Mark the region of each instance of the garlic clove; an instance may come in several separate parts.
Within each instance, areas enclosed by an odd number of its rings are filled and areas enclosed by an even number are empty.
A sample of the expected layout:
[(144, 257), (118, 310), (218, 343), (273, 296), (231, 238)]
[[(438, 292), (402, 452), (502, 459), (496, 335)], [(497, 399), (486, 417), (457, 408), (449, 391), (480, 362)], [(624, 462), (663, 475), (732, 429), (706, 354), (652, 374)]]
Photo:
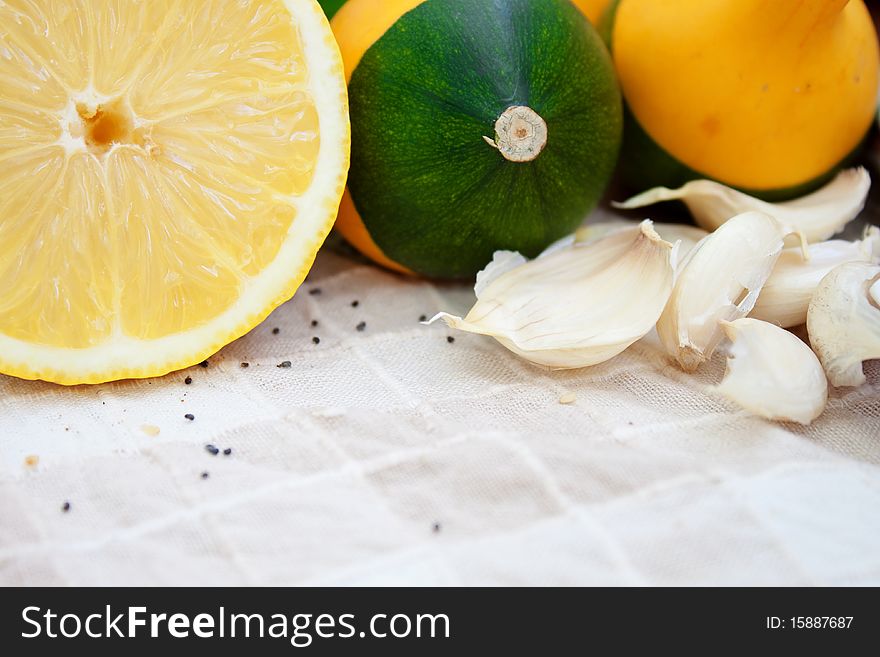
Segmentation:
[(787, 229), (770, 216), (760, 212), (748, 212), (734, 217), (703, 239), (694, 249), (679, 274), (670, 299), (657, 325), (658, 334), (665, 349), (687, 371), (692, 371), (711, 357), (723, 336), (720, 321), (731, 321), (744, 317), (751, 311), (782, 250)]
[[(673, 244), (681, 242), (679, 249), (679, 257), (684, 258), (708, 232), (699, 227), (685, 224), (665, 223), (654, 223), (653, 227), (663, 240)], [(633, 220), (617, 219), (593, 224), (589, 224), (580, 228), (575, 234), (575, 242), (586, 243), (605, 236), (613, 232), (630, 227), (638, 223)]]
[(724, 379), (714, 390), (752, 413), (771, 420), (791, 421), (808, 425), (823, 412), (827, 402), (828, 386), (825, 373), (819, 360), (806, 344), (790, 332), (770, 323), (750, 318), (745, 318), (730, 322), (722, 322), (722, 327), (728, 338), (732, 341)]
[(481, 296), (483, 290), (495, 280), (506, 273), (528, 262), (528, 259), (519, 253), (514, 251), (496, 251), (491, 262), (482, 270), (477, 274), (474, 289), (477, 297)]
[(837, 266), (850, 262), (876, 262), (880, 251), (880, 229), (871, 225), (867, 230), (863, 240), (853, 242), (841, 240), (826, 241), (810, 245), (809, 258), (805, 258), (800, 248), (788, 248), (784, 249), (762, 290), (750, 317), (773, 323), (785, 328), (803, 325), (806, 321), (809, 304), (814, 292), (824, 277)]
[(675, 190), (660, 187), (648, 190), (622, 203), (614, 203), (615, 207), (626, 209), (638, 208), (664, 201), (681, 200), (686, 204), (700, 226), (710, 231), (714, 230), (735, 215), (748, 211), (760, 211), (772, 216), (792, 229), (803, 232), (809, 242), (823, 241), (843, 230), (846, 225), (860, 213), (864, 206), (871, 183), (869, 173), (862, 167), (842, 171), (829, 183), (815, 192), (794, 200), (780, 203), (768, 203), (722, 184), (708, 180), (692, 181)]
[[(574, 234), (574, 242), (583, 243), (591, 242), (604, 237), (619, 230), (631, 228), (641, 222), (623, 218), (615, 218), (600, 222), (587, 224), (580, 227)], [(654, 225), (655, 232), (658, 228), (658, 225)]]
[(633, 228), (639, 225), (641, 222), (620, 217), (585, 225), (580, 228), (574, 233), (566, 236), (558, 240), (545, 249), (538, 257), (543, 257), (558, 250), (569, 247), (576, 243), (584, 243), (594, 241), (605, 237), (620, 230)]
[[(650, 331), (659, 317), (672, 290), (675, 271), (675, 249), (655, 232), (649, 220), (635, 227), (615, 232), (601, 239), (585, 244), (572, 244), (506, 271), (486, 284), (476, 286), (478, 300), (464, 319), (442, 312), (430, 321), (443, 319), (451, 328), (493, 337), (513, 352), (534, 363), (560, 369), (584, 367), (601, 363), (617, 355)], [(490, 269), (503, 267), (495, 259)]]
[(679, 257), (683, 259), (686, 256), (694, 249), (699, 242), (709, 234), (708, 231), (698, 227), (684, 224), (672, 224), (661, 223), (655, 224), (658, 234), (666, 241), (674, 244), (680, 242), (679, 253)]
[(807, 317), (807, 328), (811, 344), (823, 365), (831, 383), (835, 387), (858, 386), (866, 382), (862, 366), (862, 361), (880, 358), (880, 266), (864, 263), (849, 263), (837, 267), (822, 279), (810, 302)]

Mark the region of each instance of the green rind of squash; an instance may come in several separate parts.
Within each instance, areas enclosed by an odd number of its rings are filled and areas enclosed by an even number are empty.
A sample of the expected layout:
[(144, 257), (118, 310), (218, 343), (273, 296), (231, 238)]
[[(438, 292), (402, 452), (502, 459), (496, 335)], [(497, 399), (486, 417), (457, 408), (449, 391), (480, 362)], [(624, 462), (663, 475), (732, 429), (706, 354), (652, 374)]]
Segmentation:
[[(349, 185), (354, 203), (374, 241), (389, 258), (420, 274), (444, 278), (471, 277), (487, 264), (496, 250), (511, 249), (533, 257), (550, 243), (572, 231), (593, 208), (604, 191), (617, 161), (622, 129), (622, 104), (610, 58), (598, 35), (575, 6), (566, 0), (428, 0), (400, 18), (366, 53), (352, 77), (349, 88), (352, 126), (352, 162)], [(494, 138), (494, 123), (509, 106), (528, 105), (548, 123), (548, 144), (536, 159), (527, 163), (511, 163), (483, 139)]]
[[(624, 98), (624, 128), (619, 169), (620, 180), (630, 193), (635, 194), (654, 187), (677, 188), (692, 180), (707, 179), (730, 185), (727, 181), (712, 177), (688, 166), (676, 158), (656, 142), (636, 118)], [(864, 144), (863, 139), (849, 154), (827, 172), (803, 183), (789, 187), (770, 189), (759, 189), (744, 187), (734, 187), (743, 192), (769, 202), (779, 202), (799, 197), (814, 191), (831, 180), (840, 170), (852, 164), (857, 158)], [(622, 0), (614, 0), (606, 9), (599, 23), (599, 32), (613, 56), (613, 32), (617, 9)]]
[(336, 13), (347, 0), (318, 0), (325, 13), (328, 20), (333, 18)]

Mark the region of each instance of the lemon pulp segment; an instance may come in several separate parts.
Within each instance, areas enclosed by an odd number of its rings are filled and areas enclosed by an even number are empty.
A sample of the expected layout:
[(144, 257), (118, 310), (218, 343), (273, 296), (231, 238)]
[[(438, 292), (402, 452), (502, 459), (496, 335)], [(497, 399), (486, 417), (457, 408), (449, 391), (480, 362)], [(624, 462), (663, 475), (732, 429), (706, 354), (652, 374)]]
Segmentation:
[(156, 374), (193, 363), (250, 328), (296, 289), (331, 224), (347, 166), (348, 131), (344, 82), (338, 52), (314, 0), (251, 0), (204, 2), (166, 0), (3, 0), (0, 4), (0, 370), (21, 376), (71, 382)]

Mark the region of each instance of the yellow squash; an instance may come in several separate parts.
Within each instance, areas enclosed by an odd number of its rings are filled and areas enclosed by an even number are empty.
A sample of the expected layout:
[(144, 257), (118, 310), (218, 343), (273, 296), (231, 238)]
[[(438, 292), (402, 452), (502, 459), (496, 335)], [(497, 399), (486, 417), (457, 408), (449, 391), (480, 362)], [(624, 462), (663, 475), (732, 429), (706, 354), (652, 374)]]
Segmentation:
[(610, 0), (572, 0), (575, 5), (583, 12), (594, 25), (597, 25), (602, 16), (605, 9), (610, 4)]
[(637, 123), (668, 155), (699, 174), (734, 186), (767, 191), (781, 190), (806, 184), (830, 172), (860, 144), (874, 117), (878, 88), (878, 40), (871, 18), (863, 0), (621, 0), (617, 9), (612, 34), (613, 56), (626, 102)]

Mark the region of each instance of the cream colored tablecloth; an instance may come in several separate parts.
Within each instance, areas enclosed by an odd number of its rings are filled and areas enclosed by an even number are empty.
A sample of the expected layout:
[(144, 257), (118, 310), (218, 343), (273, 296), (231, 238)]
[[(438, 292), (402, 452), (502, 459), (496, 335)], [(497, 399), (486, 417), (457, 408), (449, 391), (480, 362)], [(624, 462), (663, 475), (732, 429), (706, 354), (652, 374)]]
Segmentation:
[[(261, 326), (201, 366), (160, 379), (70, 389), (0, 377), (0, 583), (7, 585), (354, 584), (488, 585), (661, 584), (880, 584), (880, 366), (869, 365), (869, 386), (833, 395), (827, 413), (810, 428), (769, 423), (749, 416), (706, 390), (723, 372), (720, 357), (693, 379), (670, 366), (649, 340), (607, 364), (584, 371), (548, 373), (518, 360), (490, 339), (458, 333), (450, 344), (445, 326), (421, 327), (419, 318), (441, 309), (464, 312), (474, 299), (467, 286), (440, 286), (402, 279), (325, 249), (303, 290)], [(575, 392), (577, 403), (562, 406), (559, 398)], [(233, 453), (210, 455), (206, 443)]]

